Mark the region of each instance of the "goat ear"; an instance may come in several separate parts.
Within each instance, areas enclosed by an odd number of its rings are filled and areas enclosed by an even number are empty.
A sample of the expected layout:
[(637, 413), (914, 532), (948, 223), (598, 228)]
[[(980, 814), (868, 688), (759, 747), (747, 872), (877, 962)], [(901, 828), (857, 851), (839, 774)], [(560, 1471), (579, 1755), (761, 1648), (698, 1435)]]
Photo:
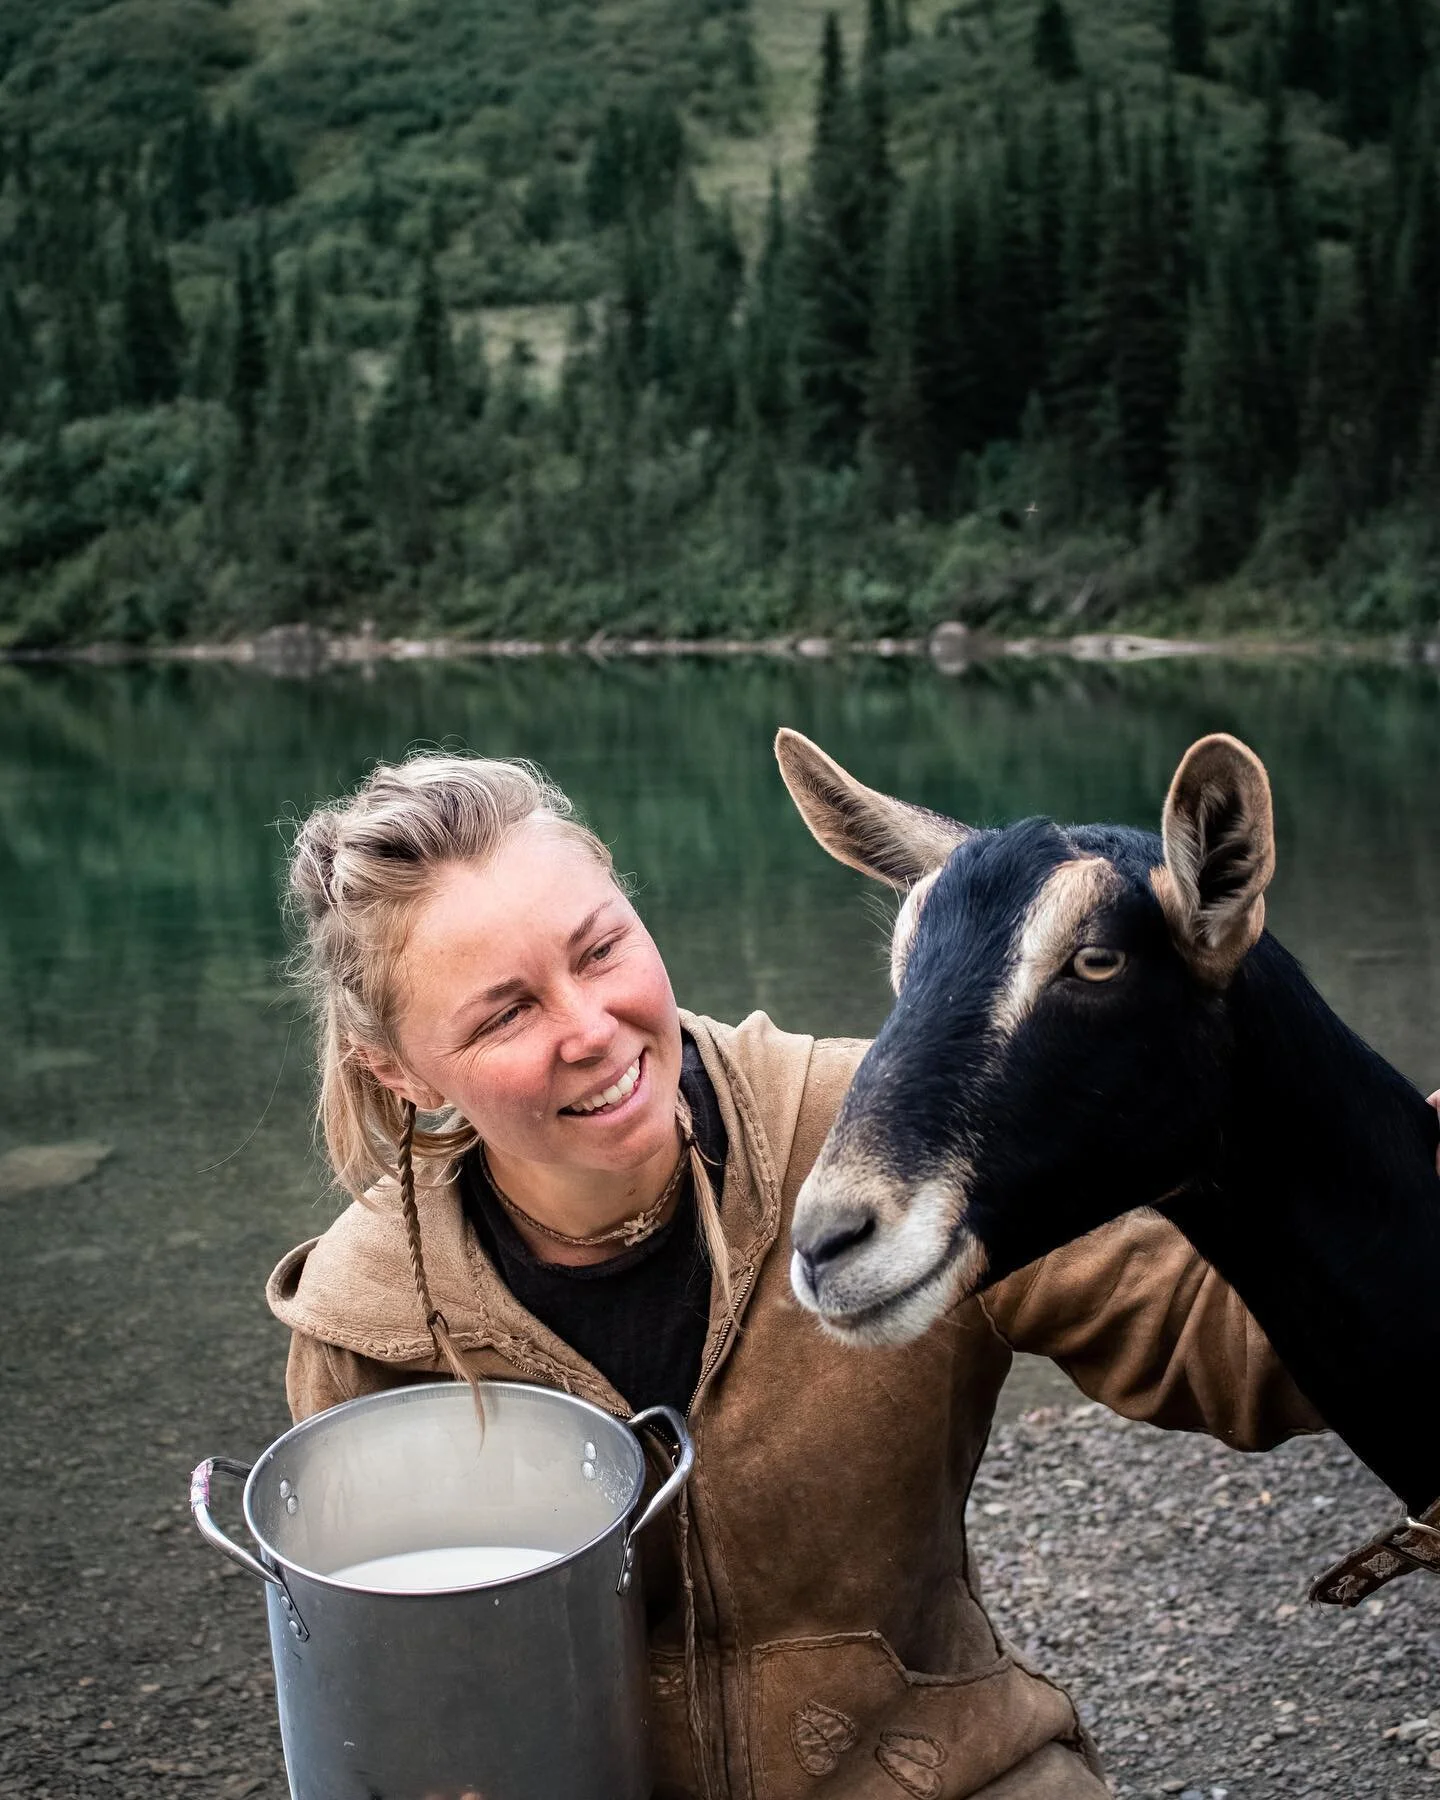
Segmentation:
[(1265, 926), (1265, 891), (1274, 873), (1274, 836), (1270, 786), (1264, 766), (1253, 752), (1233, 737), (1216, 733), (1193, 744), (1179, 764), (1165, 804), (1162, 829), (1166, 864), (1151, 877), (1178, 947), (1200, 977), (1216, 986), (1226, 986)]
[(967, 827), (920, 807), (910, 805), (862, 785), (810, 740), (789, 728), (782, 728), (775, 739), (775, 751), (784, 781), (804, 821), (820, 844), (836, 859), (896, 889), (906, 889), (942, 865), (953, 850), (971, 834)]

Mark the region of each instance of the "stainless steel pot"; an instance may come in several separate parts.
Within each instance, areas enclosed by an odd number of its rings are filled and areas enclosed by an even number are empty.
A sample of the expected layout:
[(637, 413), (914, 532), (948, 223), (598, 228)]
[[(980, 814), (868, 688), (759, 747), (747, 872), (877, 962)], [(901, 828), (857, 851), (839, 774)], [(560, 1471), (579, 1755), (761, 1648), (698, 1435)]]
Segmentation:
[[(191, 1510), (206, 1540), (265, 1582), (282, 1738), (293, 1800), (647, 1800), (648, 1691), (642, 1605), (635, 1571), (636, 1537), (683, 1488), (694, 1461), (684, 1419), (670, 1407), (651, 1408), (623, 1424), (592, 1405), (555, 1391), (514, 1383), (482, 1383), (486, 1423), (482, 1442), (469, 1387), (449, 1382), (397, 1389), (354, 1401), (307, 1420), (278, 1439), (250, 1469), (217, 1457), (200, 1464), (191, 1480)], [(458, 1589), (403, 1594), (347, 1584), (346, 1569), (406, 1552), (475, 1545), (518, 1546), (557, 1552), (557, 1559), (527, 1574)], [(211, 1517), (211, 1482), (216, 1473), (245, 1479), (243, 1512), (259, 1556), (228, 1539)], [(636, 1432), (658, 1429), (670, 1440), (674, 1469), (642, 1511), (645, 1458)]]

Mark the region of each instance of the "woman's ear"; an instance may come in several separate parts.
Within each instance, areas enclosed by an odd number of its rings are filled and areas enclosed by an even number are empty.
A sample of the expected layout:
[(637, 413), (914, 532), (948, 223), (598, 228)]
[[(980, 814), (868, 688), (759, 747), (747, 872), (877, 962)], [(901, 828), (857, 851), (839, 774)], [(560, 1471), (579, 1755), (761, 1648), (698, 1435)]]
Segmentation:
[(419, 1112), (437, 1112), (446, 1105), (445, 1098), (439, 1091), (420, 1082), (387, 1053), (355, 1045), (352, 1054), (365, 1065), (380, 1084), (414, 1105)]

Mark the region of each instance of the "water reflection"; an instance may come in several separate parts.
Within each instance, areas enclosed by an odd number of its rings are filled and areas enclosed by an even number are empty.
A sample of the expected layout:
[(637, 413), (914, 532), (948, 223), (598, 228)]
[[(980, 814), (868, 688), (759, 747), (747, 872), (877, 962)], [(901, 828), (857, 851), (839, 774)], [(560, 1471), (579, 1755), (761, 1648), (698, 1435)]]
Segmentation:
[(146, 1131), (156, 1119), (219, 1152), (270, 1093), (288, 1015), (274, 976), (282, 945), (274, 904), (279, 838), (273, 822), (356, 780), (372, 759), (420, 742), (460, 742), (488, 752), (537, 756), (574, 795), (630, 871), (686, 1001), (728, 1017), (761, 1004), (786, 1023), (823, 1031), (870, 1029), (884, 1004), (879, 943), (862, 881), (826, 861), (802, 831), (776, 776), (768, 744), (780, 721), (807, 731), (871, 782), (982, 824), (1035, 812), (1152, 824), (1182, 748), (1205, 729), (1234, 729), (1265, 756), (1275, 784), (1280, 857), (1270, 919), (1354, 1023), (1418, 1076), (1434, 1066), (1436, 822), (1429, 789), (1440, 714), (1430, 672), (1373, 667), (1154, 665), (1131, 669), (999, 664), (953, 682), (924, 670), (881, 664), (793, 667), (761, 662), (402, 666), (293, 684), (212, 668), (0, 670), (0, 999), (7, 1025), (0, 1056), (9, 1096), (0, 1147), (62, 1123), (77, 1103), (118, 1131)]

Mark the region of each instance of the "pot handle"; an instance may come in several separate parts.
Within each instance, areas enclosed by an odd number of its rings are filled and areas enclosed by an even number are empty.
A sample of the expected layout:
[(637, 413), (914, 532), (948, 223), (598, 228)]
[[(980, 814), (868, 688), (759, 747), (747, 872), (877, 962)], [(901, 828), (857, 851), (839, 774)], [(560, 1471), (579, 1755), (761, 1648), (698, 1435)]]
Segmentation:
[(190, 1489), (190, 1506), (197, 1528), (207, 1541), (241, 1567), (277, 1589), (280, 1605), (288, 1622), (291, 1634), (299, 1641), (307, 1641), (309, 1633), (296, 1608), (283, 1578), (277, 1571), (234, 1542), (221, 1531), (210, 1512), (210, 1483), (216, 1473), (244, 1480), (250, 1475), (252, 1467), (226, 1458), (215, 1457), (204, 1460), (192, 1473)]
[(212, 1457), (199, 1464), (192, 1474), (190, 1488), (190, 1507), (196, 1525), (205, 1540), (250, 1573), (286, 1592), (283, 1581), (276, 1571), (268, 1567), (250, 1552), (233, 1542), (217, 1525), (210, 1511), (210, 1483), (215, 1474), (223, 1474), (243, 1481), (250, 1475), (251, 1467), (226, 1458)]
[(694, 1445), (682, 1415), (672, 1407), (660, 1405), (645, 1409), (633, 1415), (627, 1423), (635, 1433), (661, 1426), (673, 1445), (675, 1461), (672, 1472), (656, 1492), (626, 1535), (618, 1591), (621, 1595), (628, 1591), (632, 1581), (638, 1536), (677, 1496), (689, 1480), (695, 1461)]

